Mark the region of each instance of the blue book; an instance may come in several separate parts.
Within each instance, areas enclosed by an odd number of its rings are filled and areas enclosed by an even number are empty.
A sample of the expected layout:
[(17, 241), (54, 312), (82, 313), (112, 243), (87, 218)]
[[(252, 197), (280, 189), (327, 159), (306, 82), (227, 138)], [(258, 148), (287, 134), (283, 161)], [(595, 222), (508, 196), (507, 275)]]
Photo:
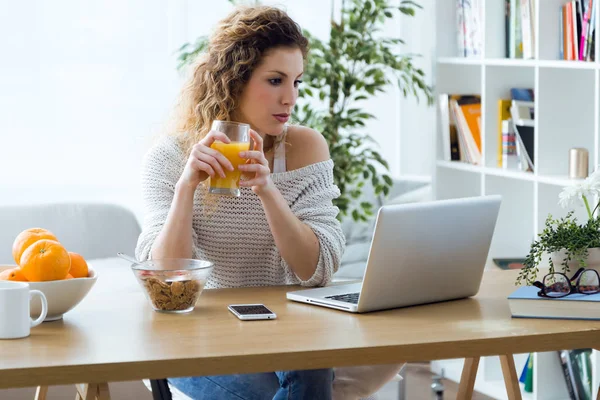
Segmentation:
[(534, 93), (533, 89), (527, 88), (512, 88), (510, 89), (511, 93), (511, 96), (512, 100), (523, 101), (534, 102)]
[(519, 382), (525, 384), (529, 361), (531, 356), (531, 354), (529, 354), (527, 358), (526, 362), (521, 373), (519, 380)]
[(513, 317), (518, 318), (539, 318), (600, 320), (600, 293), (591, 295), (578, 294), (574, 294), (561, 298), (548, 298), (538, 296), (539, 288), (532, 286), (523, 286), (519, 288), (508, 297), (509, 306)]

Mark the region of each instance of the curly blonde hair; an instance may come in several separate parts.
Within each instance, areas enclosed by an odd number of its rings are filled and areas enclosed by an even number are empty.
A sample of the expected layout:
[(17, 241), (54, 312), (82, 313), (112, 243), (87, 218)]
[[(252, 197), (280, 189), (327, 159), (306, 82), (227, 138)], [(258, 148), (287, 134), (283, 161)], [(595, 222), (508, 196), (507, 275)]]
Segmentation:
[(308, 42), (301, 29), (285, 12), (275, 7), (263, 6), (239, 7), (218, 23), (214, 32), (210, 37), (206, 52), (200, 55), (194, 64), (191, 76), (182, 89), (171, 123), (170, 134), (179, 138), (183, 147), (187, 152), (210, 131), (212, 121), (216, 119), (230, 121), (236, 109), (238, 100), (243, 88), (250, 78), (253, 71), (260, 63), (265, 52), (276, 47), (292, 47), (300, 49), (305, 59), (308, 51)]

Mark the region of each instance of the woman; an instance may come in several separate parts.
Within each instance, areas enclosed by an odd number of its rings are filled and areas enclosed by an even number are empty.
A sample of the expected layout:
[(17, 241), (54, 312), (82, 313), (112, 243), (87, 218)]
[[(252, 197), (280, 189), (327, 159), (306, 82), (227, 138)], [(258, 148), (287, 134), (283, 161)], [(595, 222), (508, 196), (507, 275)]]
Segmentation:
[[(291, 284), (307, 286), (327, 285), (338, 268), (346, 243), (337, 217), (338, 209), (331, 203), (340, 193), (333, 180), (333, 163), (329, 156), (328, 146), (321, 134), (306, 127), (285, 125), (297, 99), (308, 44), (299, 27), (284, 11), (269, 7), (239, 8), (220, 22), (211, 38), (207, 51), (195, 67), (191, 78), (184, 88), (176, 111), (174, 129), (147, 153), (144, 163), (142, 187), (146, 210), (145, 224), (136, 249), (138, 259), (175, 257), (208, 259), (216, 265), (206, 286), (214, 288)], [(239, 399), (329, 399), (332, 395), (333, 370), (329, 369), (304, 371), (282, 371), (271, 373), (169, 379), (170, 383), (192, 398)], [(209, 129), (213, 120), (228, 120), (249, 123), (255, 148), (240, 155), (250, 162), (239, 167), (248, 178), (241, 183), (241, 197), (216, 197), (206, 192), (208, 177), (224, 176), (224, 171), (233, 168), (228, 160), (209, 146), (216, 140), (228, 142), (227, 136)]]

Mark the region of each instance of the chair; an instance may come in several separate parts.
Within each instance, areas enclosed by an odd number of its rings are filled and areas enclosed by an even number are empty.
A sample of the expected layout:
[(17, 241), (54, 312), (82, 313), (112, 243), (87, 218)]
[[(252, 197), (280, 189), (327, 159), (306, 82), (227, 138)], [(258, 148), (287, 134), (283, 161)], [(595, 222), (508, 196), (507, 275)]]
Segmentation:
[(168, 384), (167, 379), (154, 379), (150, 380), (152, 395), (154, 400), (172, 400), (172, 395)]

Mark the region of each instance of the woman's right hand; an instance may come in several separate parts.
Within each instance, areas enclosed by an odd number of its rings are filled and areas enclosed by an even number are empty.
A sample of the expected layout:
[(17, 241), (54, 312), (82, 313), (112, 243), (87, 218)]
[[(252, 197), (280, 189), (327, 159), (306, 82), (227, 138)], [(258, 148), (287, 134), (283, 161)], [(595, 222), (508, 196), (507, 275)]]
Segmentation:
[(225, 143), (230, 143), (229, 138), (222, 132), (211, 130), (203, 139), (193, 146), (182, 174), (178, 183), (195, 189), (199, 183), (205, 180), (209, 177), (225, 177), (225, 170), (233, 171), (234, 169), (230, 161), (220, 152), (211, 148), (212, 143), (218, 140)]

